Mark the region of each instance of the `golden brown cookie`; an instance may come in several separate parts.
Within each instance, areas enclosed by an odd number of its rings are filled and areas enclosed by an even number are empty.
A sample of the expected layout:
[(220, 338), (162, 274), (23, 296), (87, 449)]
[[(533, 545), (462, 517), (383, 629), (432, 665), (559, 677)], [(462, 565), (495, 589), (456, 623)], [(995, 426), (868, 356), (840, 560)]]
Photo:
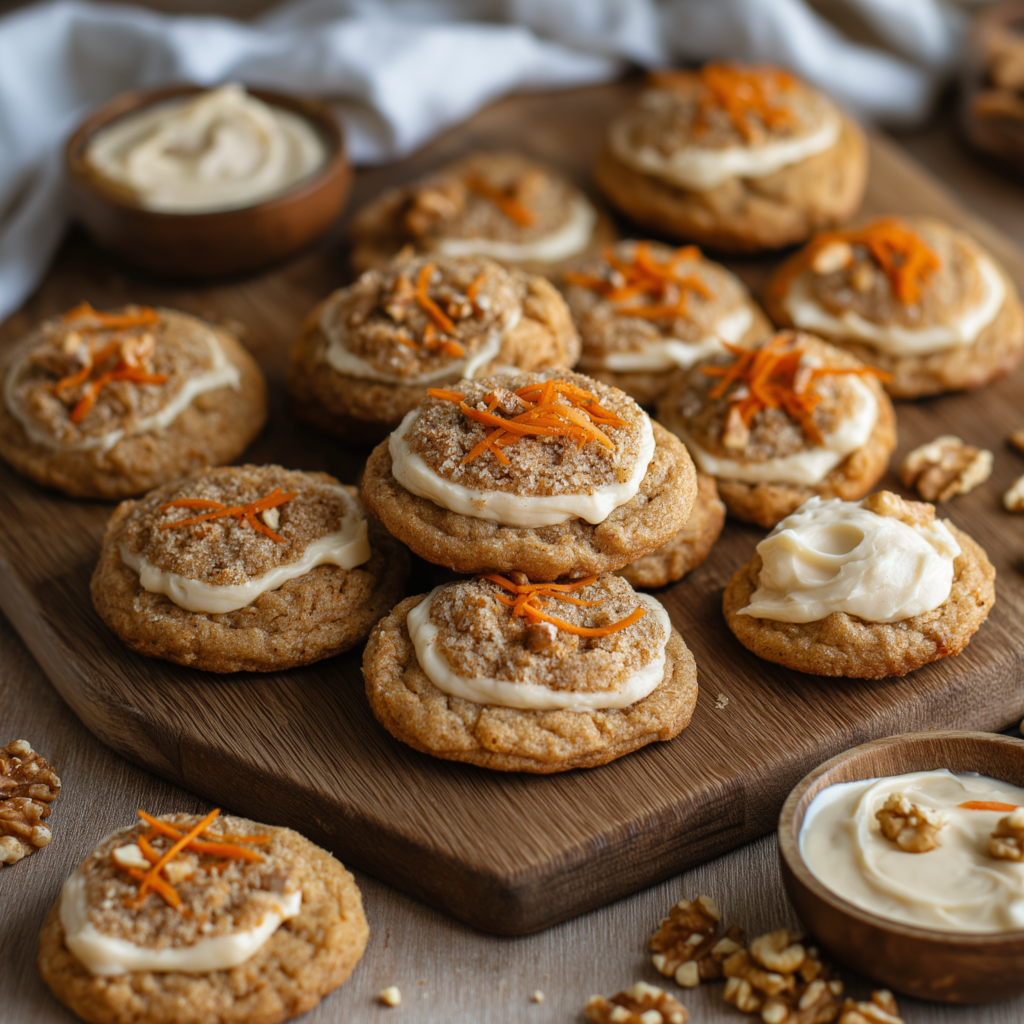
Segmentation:
[(686, 444), (698, 468), (715, 476), (719, 494), (733, 517), (769, 528), (813, 496), (854, 500), (866, 494), (885, 472), (896, 441), (894, 409), (877, 376), (847, 352), (805, 334), (784, 332), (751, 350), (734, 349), (730, 355), (699, 364), (679, 377), (658, 407), (658, 418)]
[[(437, 588), (431, 594), (407, 598), (374, 630), (364, 654), (363, 670), (369, 702), (376, 718), (393, 736), (424, 753), (498, 770), (548, 773), (601, 765), (656, 740), (670, 740), (687, 726), (698, 698), (695, 660), (657, 602), (635, 593), (622, 578), (607, 575), (562, 588), (564, 597), (593, 601), (594, 605), (579, 606), (541, 589), (531, 606), (542, 614), (519, 616), (498, 598), (517, 599), (511, 581), (478, 578)], [(588, 626), (616, 630), (599, 637), (577, 635), (569, 630)], [(634, 690), (643, 695), (623, 706), (612, 706), (618, 693), (624, 702)], [(564, 705), (583, 700), (597, 701), (591, 710)], [(431, 649), (424, 667), (417, 653), (424, 642)], [(505, 703), (483, 699), (493, 693)], [(650, 678), (639, 677), (646, 666)]]
[[(687, 520), (696, 494), (695, 470), (684, 445), (621, 392), (579, 374), (563, 371), (552, 374), (502, 374), (457, 384), (457, 389), (430, 397), (370, 456), (361, 487), (368, 508), (392, 533), (424, 559), (460, 572), (521, 571), (534, 579), (550, 579), (573, 572), (587, 574), (614, 571), (668, 542)], [(493, 428), (501, 431), (501, 444), (487, 440)], [(537, 434), (507, 432), (537, 430)]]
[[(168, 864), (165, 880), (193, 870), (193, 875), (175, 883), (173, 890), (191, 914), (183, 915), (151, 891), (136, 911), (124, 905), (138, 898), (140, 882), (115, 862), (114, 851), (139, 844), (146, 835), (157, 854), (164, 854), (175, 840), (142, 823), (109, 836), (93, 850), (51, 909), (40, 934), (38, 970), (57, 997), (79, 1016), (93, 1024), (277, 1024), (307, 1011), (348, 978), (365, 950), (368, 929), (356, 881), (339, 861), (292, 830), (261, 825), (242, 818), (224, 817), (212, 825), (203, 838), (258, 852), (259, 862), (231, 859), (195, 852), (191, 845)], [(205, 937), (199, 922), (207, 920), (206, 936), (227, 934), (250, 927), (283, 897), (302, 891), (297, 915), (287, 918), (249, 958), (237, 966), (200, 972), (133, 970), (109, 975), (95, 974), (67, 946), (63, 901), (76, 902), (76, 876), (82, 880), (90, 923), (103, 934), (121, 937), (144, 948), (165, 944), (180, 950)], [(183, 834), (201, 820), (197, 816), (166, 815), (154, 820)]]
[[(93, 604), (106, 625), (137, 653), (213, 672), (274, 671), (310, 663), (342, 652), (364, 641), (373, 625), (399, 600), (409, 567), (408, 554), (375, 520), (365, 515), (354, 488), (345, 488), (327, 474), (289, 471), (276, 466), (243, 466), (204, 471), (117, 507), (108, 524), (91, 588)], [(238, 512), (209, 518), (226, 509)]]
[(0, 406), (0, 455), (18, 471), (44, 486), (56, 488), (76, 497), (116, 500), (143, 492), (199, 468), (231, 461), (243, 452), (262, 427), (266, 417), (266, 385), (257, 364), (236, 338), (223, 328), (173, 310), (131, 306), (104, 314), (83, 303), (63, 316), (45, 322), (12, 348), (0, 367), (5, 382)]
[[(619, 210), (647, 229), (728, 252), (753, 252), (789, 245), (848, 218), (860, 204), (866, 182), (867, 148), (862, 130), (821, 94), (789, 74), (770, 67), (711, 64), (698, 71), (656, 72), (633, 104), (612, 123), (593, 172), (599, 188)], [(729, 150), (729, 157), (718, 156), (715, 151)]]
[(422, 253), (487, 256), (535, 274), (555, 275), (571, 260), (617, 237), (610, 219), (595, 207), (579, 188), (549, 166), (515, 152), (474, 152), (411, 184), (388, 190), (357, 212), (351, 225), (353, 267), (358, 271), (381, 267), (407, 244)]
[(719, 498), (714, 478), (698, 471), (696, 498), (689, 518), (684, 526), (665, 544), (653, 552), (638, 559), (617, 572), (632, 585), (641, 588), (658, 588), (677, 581), (704, 562), (721, 533), (725, 522), (726, 508)]
[(719, 264), (705, 259), (693, 245), (677, 250), (655, 242), (623, 241), (605, 249), (602, 257), (587, 258), (562, 275), (564, 293), (582, 341), (579, 370), (627, 393), (643, 406), (654, 405), (666, 392), (674, 372), (721, 351), (720, 340), (746, 346), (773, 332), (769, 322), (741, 281)]
[[(995, 570), (982, 547), (946, 519), (943, 523), (961, 549), (952, 564), (952, 583), (947, 599), (936, 608), (893, 622), (872, 621), (844, 611), (833, 611), (819, 620), (804, 622), (779, 621), (740, 613), (748, 606), (761, 581), (762, 555), (757, 554), (734, 574), (724, 592), (723, 609), (729, 627), (745, 647), (762, 658), (798, 671), (821, 675), (872, 678), (903, 675), (939, 658), (959, 654), (984, 621), (995, 602)], [(922, 522), (934, 517), (934, 506), (907, 502), (884, 491), (864, 500), (883, 515), (907, 516), (905, 522)]]
[(911, 398), (978, 387), (1013, 370), (1024, 351), (1024, 312), (1015, 286), (1002, 266), (971, 237), (936, 219), (884, 217), (850, 229), (824, 232), (780, 267), (765, 289), (765, 306), (777, 325), (810, 330), (890, 375), (885, 388), (896, 398)]
[(543, 277), (505, 268), (484, 257), (430, 256), (401, 257), (379, 270), (367, 271), (352, 285), (336, 292), (310, 313), (292, 353), (288, 377), (289, 396), (293, 414), (317, 427), (354, 443), (373, 444), (391, 432), (426, 395), (427, 387), (445, 387), (466, 376), (480, 375), (500, 366), (526, 370), (572, 366), (579, 358), (580, 342), (566, 304), (555, 288)]

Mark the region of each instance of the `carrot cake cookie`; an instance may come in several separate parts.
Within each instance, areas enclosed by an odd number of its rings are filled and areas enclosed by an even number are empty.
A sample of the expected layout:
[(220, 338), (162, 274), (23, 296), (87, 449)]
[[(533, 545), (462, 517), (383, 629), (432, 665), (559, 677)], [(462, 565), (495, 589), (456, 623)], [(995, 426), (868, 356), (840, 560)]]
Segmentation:
[(546, 165), (516, 152), (478, 152), (445, 166), (414, 183), (386, 191), (356, 214), (351, 225), (353, 267), (360, 271), (380, 266), (406, 245), (430, 254), (486, 256), (540, 274), (555, 274), (567, 261), (615, 237), (614, 227), (573, 183)]
[(822, 233), (780, 267), (766, 289), (766, 306), (775, 323), (814, 332), (888, 373), (887, 390), (898, 398), (910, 398), (976, 387), (1013, 370), (1024, 351), (1024, 314), (1015, 286), (1000, 264), (969, 236), (940, 221), (927, 218), (884, 217), (857, 228)]
[(375, 443), (394, 429), (425, 396), (427, 388), (486, 373), (498, 366), (525, 369), (569, 367), (579, 358), (580, 341), (563, 298), (545, 278), (506, 268), (483, 256), (410, 256), (404, 253), (382, 269), (367, 271), (353, 284), (334, 293), (310, 313), (292, 355), (288, 383), (293, 413), (319, 428), (356, 443)]
[(406, 551), (364, 512), (356, 493), (326, 474), (289, 471), (277, 466), (243, 466), (204, 471), (118, 506), (106, 528), (100, 559), (92, 579), (92, 600), (101, 618), (133, 651), (214, 672), (271, 671), (307, 664), (344, 651), (364, 641), (373, 625), (399, 600), (409, 565)]
[(143, 492), (204, 466), (231, 461), (241, 454), (263, 426), (266, 416), (266, 386), (258, 366), (236, 338), (225, 329), (173, 310), (133, 306), (102, 313), (85, 303), (40, 325), (12, 349), (3, 366), (3, 400), (0, 404), (0, 454), (13, 468), (38, 483), (79, 497), (115, 500)]
[(884, 490), (855, 503), (814, 497), (780, 523), (758, 546), (756, 555), (731, 578), (724, 595), (724, 613), (730, 628), (744, 645), (760, 657), (796, 670), (820, 675), (871, 678), (902, 675), (934, 660), (959, 653), (985, 620), (995, 601), (995, 571), (982, 547), (947, 520), (935, 519), (934, 505), (907, 501)]
[(664, 395), (675, 369), (688, 368), (705, 357), (723, 352), (720, 340), (743, 346), (773, 333), (770, 324), (741, 281), (719, 264), (703, 258), (694, 245), (675, 250), (655, 242), (626, 241), (604, 247), (602, 257), (593, 257), (563, 275), (565, 296), (581, 336), (582, 348), (579, 370), (624, 391), (642, 405), (653, 405)]
[(158, 816), (139, 810), (140, 821), (103, 839), (69, 877), (41, 929), (38, 968), (55, 995), (82, 1019), (99, 1024), (275, 1024), (306, 1012), (347, 979), (362, 955), (369, 935), (359, 890), (351, 874), (333, 856), (290, 829), (261, 825), (244, 818), (174, 814)]
[(659, 420), (685, 443), (700, 470), (716, 477), (719, 493), (732, 516), (770, 528), (814, 495), (855, 500), (866, 494), (884, 473), (896, 442), (894, 411), (876, 372), (845, 352), (811, 336), (792, 332), (781, 332), (754, 350), (726, 345), (730, 353), (695, 366), (678, 380), (659, 406)]
[(774, 67), (712, 62), (697, 71), (672, 70), (653, 73), (635, 101), (612, 122), (595, 168), (596, 183), (614, 205), (636, 222), (657, 232), (729, 252), (754, 252), (803, 241), (816, 230), (839, 223), (851, 215), (860, 203), (866, 182), (867, 151), (863, 133), (832, 101), (793, 75)]
[(695, 469), (683, 443), (646, 415), (625, 393), (568, 370), (550, 373), (502, 374), (459, 382), (450, 389), (435, 389), (370, 456), (363, 480), (363, 497), (370, 511), (396, 536), (421, 557), (459, 572), (521, 571), (532, 579), (549, 579), (575, 572), (585, 575), (617, 570), (668, 542), (688, 520), (696, 493)]
[(658, 600), (635, 592), (623, 578), (610, 574), (559, 583), (530, 583), (523, 573), (485, 575), (435, 588), (430, 594), (407, 598), (374, 629), (364, 654), (363, 668), (368, 698), (375, 716), (391, 734), (414, 748), (434, 756), (500, 770), (548, 773), (604, 764), (649, 743), (673, 738), (688, 724), (697, 700), (696, 670), (693, 657)]

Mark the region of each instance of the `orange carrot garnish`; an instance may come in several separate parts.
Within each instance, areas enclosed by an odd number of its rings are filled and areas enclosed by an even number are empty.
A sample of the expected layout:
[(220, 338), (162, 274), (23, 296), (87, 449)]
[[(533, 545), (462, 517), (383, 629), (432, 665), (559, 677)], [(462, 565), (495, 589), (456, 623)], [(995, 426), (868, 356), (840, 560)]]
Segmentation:
[(481, 272), (475, 277), (466, 290), (466, 296), (470, 303), (478, 310), (477, 299), (480, 288), (488, 277), (488, 271)]
[[(154, 875), (151, 879), (149, 873), (144, 873), (133, 867), (123, 868), (131, 877), (140, 883), (139, 892), (145, 884), (147, 888), (147, 894), (150, 888), (163, 898), (170, 907), (178, 907), (181, 903), (181, 898), (173, 886), (162, 878)], [(140, 905), (135, 899), (125, 904), (133, 909)]]
[(445, 314), (429, 295), (429, 284), (436, 267), (432, 262), (423, 266), (419, 273), (415, 288), (415, 298), (418, 303), (433, 321), (437, 328), (446, 332), (451, 332), (454, 327), (453, 321)]
[(189, 508), (211, 508), (215, 510), (198, 516), (161, 525), (161, 530), (190, 525), (218, 518), (231, 517), (247, 523), (252, 529), (278, 543), (285, 543), (284, 539), (256, 517), (260, 513), (280, 505), (296, 497), (299, 492), (282, 493), (281, 488), (277, 487), (266, 496), (248, 504), (229, 507), (219, 502), (202, 499), (180, 499), (160, 505), (160, 511), (178, 507)]
[[(206, 852), (200, 847), (219, 846), (241, 842), (264, 844), (271, 841), (271, 837), (266, 835), (246, 836), (213, 833), (207, 829), (203, 833), (211, 842), (197, 840), (192, 842), (188, 848)], [(151, 825), (153, 830), (167, 837), (176, 839), (181, 837), (183, 833), (168, 823), (164, 822), (142, 810), (138, 810), (138, 816)], [(233, 852), (231, 856), (237, 857), (243, 855), (250, 857), (254, 855), (249, 851), (240, 849)], [(228, 854), (218, 854), (223, 857)]]
[(140, 307), (139, 312), (127, 314), (114, 314), (104, 313), (96, 310), (87, 302), (83, 302), (63, 315), (64, 322), (70, 322), (83, 317), (89, 317), (98, 321), (97, 325), (77, 326), (75, 328), (82, 331), (117, 330), (142, 326), (150, 326), (159, 322), (159, 314), (150, 307)]
[(1018, 805), (994, 801), (968, 801), (956, 805), (961, 809), (989, 811), (1009, 813), (1017, 809)]
[[(212, 811), (187, 833), (177, 840), (144, 875), (139, 878), (140, 884), (136, 898), (131, 902), (130, 906), (137, 908), (143, 903), (150, 888), (158, 888), (161, 881), (158, 876), (160, 872), (166, 865), (172, 859), (204, 830), (220, 813), (219, 808)], [(172, 907), (181, 901), (173, 887), (169, 887), (177, 902), (171, 902)], [(165, 899), (168, 897), (162, 892)], [(130, 872), (136, 869), (129, 869)]]
[(536, 222), (536, 214), (517, 199), (511, 194), (493, 185), (477, 175), (467, 175), (464, 179), (465, 185), (472, 191), (496, 205), (503, 214), (519, 226), (528, 227)]

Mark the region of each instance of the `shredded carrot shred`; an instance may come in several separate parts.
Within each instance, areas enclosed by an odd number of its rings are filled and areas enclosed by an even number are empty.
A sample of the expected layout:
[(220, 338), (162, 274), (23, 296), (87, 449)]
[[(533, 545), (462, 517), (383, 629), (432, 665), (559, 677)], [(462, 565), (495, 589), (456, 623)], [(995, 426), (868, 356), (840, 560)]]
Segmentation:
[(924, 287), (932, 275), (942, 265), (939, 257), (906, 222), (896, 217), (883, 217), (862, 228), (827, 231), (819, 234), (783, 266), (772, 282), (772, 292), (778, 296), (784, 295), (795, 277), (812, 264), (817, 254), (833, 243), (843, 242), (851, 246), (864, 246), (890, 281), (893, 293), (902, 304), (909, 305), (919, 302)]
[(480, 289), (485, 282), (488, 276), (488, 271), (485, 270), (479, 273), (473, 280), (467, 288), (466, 295), (469, 302), (478, 310), (480, 308), (477, 303), (477, 299)]
[[(414, 296), (417, 303), (427, 314), (430, 319), (419, 342), (398, 334), (398, 340), (404, 345), (414, 350), (441, 351), (450, 356), (457, 357), (465, 354), (464, 346), (452, 338), (444, 336), (453, 332), (454, 322), (429, 295), (429, 285), (436, 268), (436, 264), (428, 263), (421, 268), (414, 287)], [(468, 298), (474, 304), (475, 292)]]
[(890, 375), (871, 367), (850, 368), (801, 366), (801, 349), (787, 347), (794, 336), (783, 331), (758, 349), (747, 349), (723, 342), (724, 347), (738, 357), (729, 366), (707, 366), (702, 371), (707, 375), (721, 378), (708, 394), (711, 399), (721, 399), (736, 385), (729, 403), (731, 408), (736, 408), (744, 424), (749, 427), (755, 415), (764, 408), (781, 409), (799, 424), (813, 444), (822, 444), (824, 439), (812, 416), (822, 397), (812, 386), (815, 380), (827, 376), (848, 374), (873, 375), (882, 379), (890, 379)]
[(521, 227), (528, 227), (536, 223), (536, 214), (517, 199), (513, 194), (493, 185), (478, 175), (467, 175), (464, 179), (465, 185), (472, 191), (496, 205), (504, 215)]
[(724, 111), (735, 128), (749, 141), (756, 135), (755, 116), (768, 129), (790, 124), (793, 119), (792, 109), (778, 103), (779, 94), (790, 91), (796, 83), (795, 77), (779, 68), (767, 65), (746, 68), (723, 62), (710, 62), (697, 71), (658, 71), (651, 74), (651, 83), (656, 87), (677, 88), (681, 85), (691, 86), (695, 81), (702, 87), (694, 123), (694, 136), (699, 137), (710, 128), (709, 114), (714, 110)]
[(89, 302), (82, 302), (77, 306), (65, 313), (63, 317), (65, 322), (71, 322), (83, 317), (89, 317), (98, 321), (96, 325), (77, 326), (77, 329), (83, 331), (118, 330), (142, 326), (150, 326), (156, 324), (159, 320), (159, 314), (150, 307), (140, 307), (137, 313), (123, 314), (112, 314), (96, 311)]
[(173, 508), (210, 508), (215, 510), (198, 516), (162, 525), (160, 529), (165, 530), (219, 518), (230, 517), (246, 522), (253, 530), (266, 536), (276, 543), (285, 543), (284, 539), (256, 517), (259, 513), (278, 506), (296, 497), (298, 492), (283, 493), (278, 486), (267, 495), (248, 504), (229, 507), (219, 502), (202, 499), (180, 499), (160, 505), (161, 511)]
[[(678, 275), (676, 268), (679, 263), (700, 258), (700, 250), (693, 245), (678, 249), (663, 263), (659, 263), (652, 255), (649, 242), (638, 242), (631, 262), (618, 258), (612, 246), (605, 246), (603, 253), (609, 272), (607, 277), (567, 270), (563, 276), (565, 281), (602, 293), (615, 307), (616, 315), (653, 319), (663, 319), (687, 316), (688, 294), (695, 293), (706, 299), (713, 299), (713, 291), (696, 275)], [(677, 298), (671, 302), (664, 301), (670, 291), (677, 293)], [(633, 302), (638, 298), (652, 298), (652, 302)]]
[(418, 303), (433, 321), (437, 328), (450, 333), (454, 326), (453, 322), (429, 296), (429, 284), (437, 265), (429, 263), (422, 267), (418, 276), (415, 288), (415, 296)]
[(958, 808), (972, 810), (992, 811), (1008, 813), (1017, 809), (1018, 805), (995, 801), (969, 801), (958, 804)]
[[(569, 382), (550, 380), (541, 384), (528, 385), (513, 392), (527, 409), (520, 414), (506, 418), (495, 413), (500, 398), (492, 392), (482, 398), (487, 410), (470, 407), (465, 401), (466, 395), (443, 389), (428, 389), (428, 394), (435, 398), (456, 403), (467, 417), (493, 429), (461, 461), (464, 466), (489, 450), (502, 465), (511, 463), (500, 449), (511, 445), (528, 436), (558, 436), (574, 438), (580, 448), (591, 440), (612, 451), (615, 443), (599, 428), (625, 426), (625, 421), (599, 404), (595, 395)], [(566, 403), (558, 401), (560, 396)]]
[(498, 594), (493, 595), (498, 601), (513, 608), (513, 614), (529, 618), (531, 622), (545, 622), (571, 634), (587, 637), (602, 637), (624, 630), (638, 621), (647, 613), (643, 606), (637, 607), (632, 613), (619, 621), (602, 627), (581, 627), (551, 615), (544, 611), (545, 598), (551, 598), (582, 606), (595, 606), (601, 604), (601, 600), (587, 601), (569, 596), (569, 592), (581, 589), (595, 582), (597, 577), (589, 577), (571, 584), (533, 583), (518, 585), (496, 573), (479, 574), (477, 578), (487, 580), (515, 594), (515, 601)]

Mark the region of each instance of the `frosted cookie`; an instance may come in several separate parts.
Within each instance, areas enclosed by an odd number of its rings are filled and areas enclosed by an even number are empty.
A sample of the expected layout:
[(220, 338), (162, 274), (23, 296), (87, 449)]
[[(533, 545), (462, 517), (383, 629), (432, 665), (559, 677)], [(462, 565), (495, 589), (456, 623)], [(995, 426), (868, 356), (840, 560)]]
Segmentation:
[(555, 274), (567, 261), (616, 237), (609, 218), (599, 213), (579, 188), (549, 167), (515, 152), (478, 152), (443, 167), (412, 184), (388, 190), (355, 214), (351, 227), (353, 266), (360, 271), (381, 266), (406, 245), (428, 254), (484, 256), (540, 274)]
[(13, 347), (3, 364), (3, 400), (0, 404), (0, 454), (13, 468), (38, 483), (79, 497), (115, 500), (151, 489), (203, 466), (232, 461), (249, 445), (266, 419), (266, 387), (258, 366), (236, 338), (224, 329), (175, 310), (128, 306), (113, 313), (98, 312), (85, 302), (59, 317), (46, 321)]
[(543, 374), (498, 374), (457, 384), (453, 390), (435, 389), (369, 457), (361, 489), (368, 508), (397, 537), (423, 558), (459, 572), (522, 571), (533, 579), (550, 579), (573, 572), (591, 574), (616, 570), (668, 542), (687, 521), (696, 494), (695, 471), (685, 447), (622, 392), (567, 370)]
[(826, 97), (788, 72), (768, 66), (710, 63), (697, 71), (666, 71), (652, 74), (644, 91), (611, 123), (594, 171), (597, 184), (614, 205), (638, 223), (655, 231), (729, 252), (753, 252), (796, 243), (851, 216), (860, 203), (866, 182), (867, 152), (863, 132)]
[(688, 724), (698, 698), (695, 661), (661, 604), (651, 596), (636, 594), (624, 579), (610, 574), (559, 584), (530, 584), (522, 573), (511, 573), (515, 580), (494, 574), (437, 587), (430, 594), (407, 598), (375, 628), (364, 653), (363, 669), (370, 706), (378, 720), (395, 737), (424, 753), (494, 769), (543, 773), (601, 765), (656, 740), (671, 740)]
[(525, 369), (568, 367), (577, 361), (581, 347), (565, 301), (545, 278), (506, 268), (483, 256), (399, 256), (383, 269), (367, 271), (353, 284), (336, 292), (312, 311), (293, 350), (287, 384), (294, 414), (317, 427), (356, 443), (375, 443), (394, 429), (425, 396), (427, 388), (487, 373), (498, 366)]
[(905, 500), (884, 490), (857, 503), (813, 498), (781, 523), (759, 544), (754, 558), (734, 574), (724, 593), (724, 612), (728, 625), (743, 644), (762, 658), (799, 671), (822, 675), (873, 678), (904, 674), (935, 660), (961, 652), (984, 621), (995, 602), (995, 571), (982, 547), (947, 520), (936, 520), (933, 505)]
[(884, 473), (896, 442), (894, 410), (876, 372), (845, 352), (808, 335), (782, 331), (753, 350), (727, 346), (730, 354), (696, 365), (675, 383), (658, 408), (658, 419), (684, 442), (700, 470), (715, 477), (720, 495), (732, 516), (770, 528), (814, 495), (855, 500), (867, 493)]
[(705, 561), (724, 526), (726, 509), (718, 494), (714, 478), (699, 471), (696, 476), (697, 492), (691, 513), (685, 524), (668, 542), (649, 554), (642, 556), (617, 572), (635, 587), (658, 588), (680, 579)]
[(373, 625), (399, 600), (409, 567), (407, 552), (367, 515), (355, 493), (326, 474), (289, 471), (277, 466), (241, 466), (202, 472), (118, 506), (109, 521), (91, 587), (93, 604), (103, 621), (127, 646), (142, 654), (213, 672), (272, 671), (307, 664), (342, 652), (364, 641)]
[(896, 397), (908, 398), (976, 387), (1015, 368), (1024, 350), (1024, 317), (1017, 291), (1004, 269), (970, 237), (939, 221), (926, 218), (885, 217), (856, 228), (822, 233), (780, 267), (766, 289), (766, 306), (775, 323), (811, 331), (851, 351), (865, 362), (888, 372), (887, 390)]
[(80, 1017), (97, 1024), (275, 1024), (306, 1012), (349, 977), (364, 951), (369, 932), (356, 882), (338, 860), (294, 831), (212, 812), (204, 817), (176, 814), (155, 817), (139, 810), (140, 822), (104, 838), (68, 878), (40, 933), (38, 968), (55, 995)]
[(579, 369), (595, 378), (623, 390), (642, 405), (653, 405), (663, 396), (675, 369), (688, 367), (705, 357), (722, 352), (720, 340), (743, 346), (773, 333), (770, 324), (740, 280), (719, 264), (705, 259), (693, 245), (676, 250), (655, 242), (624, 241), (604, 248), (603, 257), (593, 257), (563, 275), (565, 296), (583, 342)]

